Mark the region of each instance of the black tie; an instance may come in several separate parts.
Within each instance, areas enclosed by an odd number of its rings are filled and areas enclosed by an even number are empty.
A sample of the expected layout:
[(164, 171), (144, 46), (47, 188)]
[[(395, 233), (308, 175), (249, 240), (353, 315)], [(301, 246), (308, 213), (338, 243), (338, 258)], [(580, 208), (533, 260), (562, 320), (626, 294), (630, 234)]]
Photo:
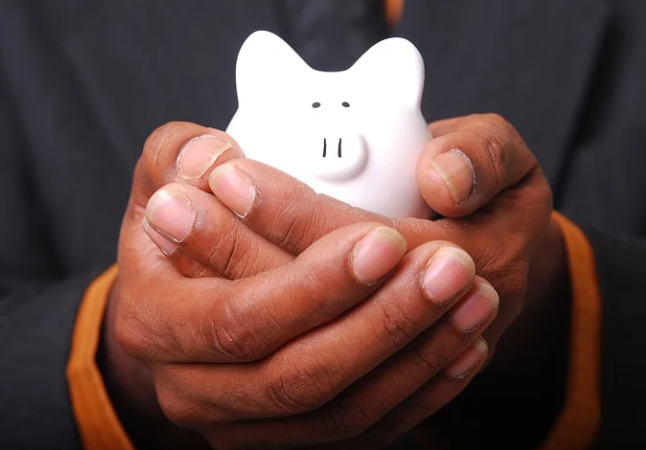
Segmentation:
[(383, 0), (283, 0), (285, 24), (289, 31), (289, 36), (284, 36), (309, 65), (318, 70), (335, 71), (347, 69), (371, 46), (388, 36)]

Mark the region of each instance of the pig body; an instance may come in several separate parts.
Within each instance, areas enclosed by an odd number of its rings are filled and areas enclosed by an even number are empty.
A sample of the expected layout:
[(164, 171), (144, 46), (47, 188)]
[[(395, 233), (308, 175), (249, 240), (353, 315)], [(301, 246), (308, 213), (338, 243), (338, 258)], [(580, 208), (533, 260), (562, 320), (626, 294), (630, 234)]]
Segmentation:
[(240, 50), (236, 71), (239, 107), (226, 131), (239, 143), (247, 158), (254, 159), (279, 169), (309, 185), (317, 192), (331, 196), (354, 206), (391, 217), (430, 217), (431, 212), (418, 191), (415, 172), (418, 156), (430, 137), (420, 106), (424, 80), (424, 64), (421, 56), (413, 44), (403, 38), (391, 38), (374, 45), (348, 70), (340, 72), (323, 72), (312, 69), (279, 37), (266, 31), (257, 31), (247, 39)]

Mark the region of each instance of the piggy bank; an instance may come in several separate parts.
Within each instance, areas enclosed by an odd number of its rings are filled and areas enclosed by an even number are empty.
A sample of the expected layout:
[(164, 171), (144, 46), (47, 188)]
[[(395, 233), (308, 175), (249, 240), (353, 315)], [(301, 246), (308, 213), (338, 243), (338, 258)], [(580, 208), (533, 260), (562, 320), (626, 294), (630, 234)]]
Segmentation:
[(236, 69), (238, 108), (226, 131), (239, 143), (246, 157), (265, 163), (298, 179), (320, 193), (328, 195), (354, 206), (390, 217), (431, 217), (432, 213), (419, 193), (415, 171), (418, 157), (430, 137), (420, 106), (424, 83), (424, 63), (421, 55), (412, 43), (402, 38), (389, 38), (374, 45), (348, 70), (337, 72), (325, 72), (314, 70), (281, 38), (267, 31), (257, 31), (249, 36), (239, 51)]

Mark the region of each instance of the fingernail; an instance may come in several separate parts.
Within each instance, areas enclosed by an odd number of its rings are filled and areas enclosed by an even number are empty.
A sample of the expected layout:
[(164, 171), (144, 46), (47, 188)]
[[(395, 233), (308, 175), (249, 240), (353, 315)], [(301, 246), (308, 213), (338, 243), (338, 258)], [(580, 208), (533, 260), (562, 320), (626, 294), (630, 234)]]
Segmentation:
[(142, 227), (144, 231), (149, 237), (154, 244), (157, 245), (164, 255), (169, 256), (173, 254), (178, 247), (178, 245), (167, 239), (158, 233), (149, 225), (148, 221), (144, 218), (142, 221)]
[(475, 174), (472, 162), (463, 152), (457, 149), (453, 149), (443, 153), (434, 158), (431, 164), (441, 177), (448, 189), (453, 199), (456, 203), (460, 203), (468, 198), (472, 190), (475, 183)]
[(407, 245), (406, 242), (399, 232), (391, 228), (385, 227), (378, 227), (373, 230), (354, 246), (352, 254), (352, 269), (356, 278), (361, 282), (368, 285), (374, 284), (396, 266), (406, 252)]
[(256, 194), (256, 190), (249, 180), (229, 164), (224, 164), (214, 169), (209, 178), (209, 185), (213, 193), (231, 210), (237, 215), (242, 218), (246, 217), (253, 206)]
[(487, 357), (488, 353), (488, 346), (484, 338), (480, 337), (480, 338), (452, 362), (445, 367), (445, 372), (450, 378), (460, 379), (464, 378), (474, 371)]
[(199, 179), (217, 160), (223, 153), (232, 147), (231, 143), (215, 135), (206, 134), (194, 138), (189, 141), (180, 152), (177, 161), (178, 170), (181, 176), (185, 179)]
[(156, 192), (149, 201), (146, 210), (146, 219), (151, 226), (159, 233), (177, 243), (182, 241), (187, 238), (191, 231), (195, 220), (195, 214), (194, 207), (190, 201), (183, 195), (173, 190), (165, 188)]
[(470, 332), (476, 330), (484, 323), (493, 317), (497, 311), (499, 302), (499, 298), (497, 293), (489, 284), (478, 283), (472, 291), (468, 294), (466, 298), (453, 308), (451, 312), (451, 319), (455, 327), (462, 332)]
[(475, 266), (470, 256), (463, 250), (453, 247), (443, 247), (437, 251), (429, 263), (424, 274), (422, 283), (424, 291), (431, 301), (439, 305), (443, 305), (454, 297), (468, 285), (475, 275)]

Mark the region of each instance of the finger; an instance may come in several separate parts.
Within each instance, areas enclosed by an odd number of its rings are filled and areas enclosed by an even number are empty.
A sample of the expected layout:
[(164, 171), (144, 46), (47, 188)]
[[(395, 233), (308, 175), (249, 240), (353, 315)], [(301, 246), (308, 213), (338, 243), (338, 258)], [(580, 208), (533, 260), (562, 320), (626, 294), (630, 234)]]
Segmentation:
[(220, 276), (231, 279), (241, 278), (257, 274), (283, 265), (292, 261), (294, 257), (252, 231), (212, 195), (184, 183), (171, 183), (157, 191), (151, 198), (147, 205), (144, 229), (151, 238), (170, 259), (180, 272), (195, 277), (202, 275)]
[(497, 295), (489, 284), (480, 279), (451, 311), (451, 315), (424, 333), (408, 347), (391, 358), (329, 403), (311, 413), (286, 420), (271, 420), (262, 422), (242, 424), (231, 432), (243, 440), (245, 436), (262, 436), (266, 441), (283, 445), (310, 445), (347, 440), (364, 434), (399, 404), (414, 394), (432, 378), (443, 371), (454, 379), (465, 379), (474, 368), (482, 362), (482, 356), (473, 357), (468, 349), (480, 339), (480, 334), (494, 319), (498, 302)]
[(443, 121), (430, 128), (435, 137), (426, 147), (420, 156), (417, 166), (417, 177), (420, 190), (430, 207), (446, 217), (460, 217), (465, 216), (482, 207), (501, 192), (520, 183), (528, 182), (529, 178), (542, 176), (538, 163), (518, 133), (509, 122), (494, 114), (481, 114)]
[(235, 140), (222, 131), (187, 122), (170, 122), (156, 129), (146, 140), (141, 158), (135, 173), (136, 185), (141, 188), (147, 198), (163, 185), (176, 181), (181, 181), (195, 186), (203, 190), (208, 190), (207, 181), (210, 171), (219, 164), (233, 158), (242, 157), (242, 152)]
[[(368, 373), (435, 323), (471, 286), (474, 276), (473, 262), (465, 252), (446, 242), (432, 242), (406, 255), (397, 270), (371, 298), (335, 320), (320, 327), (289, 343), (256, 368), (231, 366), (226, 368), (199, 367), (179, 368), (175, 376), (185, 380), (183, 392), (197, 401), (205, 402), (223, 416), (212, 420), (291, 415), (318, 409), (355, 381)], [(219, 388), (207, 393), (194, 387), (210, 383)], [(233, 397), (228, 393), (245, 391), (245, 398)]]
[[(413, 428), (440, 410), (460, 394), (478, 373), (488, 356), (488, 349), (487, 342), (480, 337), (452, 363), (443, 374), (439, 374), (429, 381), (409, 398), (400, 404), (364, 433), (353, 439), (337, 444), (333, 448), (350, 449), (369, 449), (377, 447), (381, 448), (392, 444)], [(457, 377), (450, 374), (450, 369), (462, 374)]]
[(251, 361), (265, 357), (298, 335), (329, 321), (363, 300), (376, 290), (406, 252), (405, 241), (395, 230), (373, 224), (361, 224), (337, 231), (323, 238), (292, 262), (279, 268), (255, 276), (234, 281), (219, 279), (185, 279), (175, 272), (149, 268), (150, 263), (142, 258), (132, 263), (124, 282), (134, 286), (148, 286), (147, 290), (140, 293), (132, 288), (120, 310), (124, 344), (132, 354), (142, 359), (175, 362), (212, 362)]
[(292, 254), (298, 254), (326, 233), (349, 224), (368, 221), (382, 223), (397, 229), (405, 238), (410, 250), (431, 239), (452, 241), (474, 254), (480, 267), (486, 264), (487, 255), (481, 255), (473, 250), (482, 247), (483, 240), (491, 241), (493, 246), (512, 244), (523, 249), (529, 239), (545, 228), (551, 209), (551, 191), (540, 170), (532, 172), (520, 185), (495, 199), (488, 208), (490, 215), (475, 216), (466, 221), (455, 222), (448, 218), (434, 221), (405, 218), (388, 218), (351, 206), (327, 196), (315, 193), (311, 188), (282, 172), (253, 160), (235, 159), (220, 166), (209, 176), (209, 186), (218, 199), (241, 218), (250, 229)]
[(438, 120), (433, 122), (428, 125), (428, 128), (431, 134), (435, 138), (447, 134), (455, 130), (456, 127), (459, 122), (462, 121), (464, 116), (459, 117), (454, 117)]
[(148, 221), (144, 218), (142, 221), (142, 228), (144, 232), (150, 240), (174, 267), (179, 273), (188, 278), (217, 277), (221, 277), (222, 274), (190, 256), (190, 255), (179, 250), (179, 245), (158, 232), (149, 225)]
[(325, 195), (315, 193), (311, 188), (285, 173), (253, 160), (235, 160), (222, 165), (212, 172), (209, 178), (209, 186), (218, 199), (246, 223), (249, 228), (292, 254), (299, 254), (322, 236), (334, 230), (353, 223), (370, 222), (389, 223), (385, 217), (355, 208)]
[(135, 168), (133, 187), (124, 225), (131, 231), (142, 225), (145, 232), (164, 254), (169, 255), (174, 252), (173, 264), (178, 271), (186, 276), (197, 277), (218, 275), (214, 270), (180, 252), (175, 252), (177, 245), (152, 229), (146, 223), (142, 223), (145, 206), (152, 194), (163, 185), (176, 181), (180, 181), (206, 191), (208, 188), (206, 180), (211, 170), (219, 164), (233, 158), (241, 157), (242, 153), (237, 143), (224, 132), (187, 122), (171, 122), (156, 129), (145, 142), (143, 152)]
[[(392, 219), (354, 207), (325, 195), (318, 194), (302, 182), (278, 170), (253, 160), (237, 159), (223, 164), (211, 173), (208, 185), (219, 200), (239, 217), (253, 231), (291, 254), (298, 255), (314, 242), (332, 231), (354, 223), (369, 222), (379, 223), (396, 228), (405, 238), (410, 250), (432, 239), (445, 240), (455, 228), (423, 219)], [(454, 241), (461, 247), (461, 241)]]
[[(240, 217), (251, 230), (292, 254), (299, 254), (323, 235), (351, 223), (367, 221), (381, 223), (396, 229), (405, 237), (409, 251), (430, 240), (444, 240), (453, 242), (473, 255), (479, 272), (484, 269), (487, 279), (492, 275), (497, 281), (511, 274), (520, 274), (524, 270), (516, 256), (524, 254), (528, 244), (541, 228), (544, 217), (549, 219), (549, 194), (542, 185), (526, 185), (527, 189), (537, 191), (510, 196), (500, 200), (490, 217), (483, 215), (464, 220), (442, 219), (434, 221), (421, 219), (401, 218), (391, 219), (356, 208), (324, 195), (318, 194), (304, 184), (282, 172), (255, 161), (238, 159), (222, 165), (211, 173), (209, 185), (220, 201)], [(506, 258), (493, 258), (496, 254), (493, 249), (506, 249)], [(243, 205), (239, 202), (239, 198), (248, 198)]]

